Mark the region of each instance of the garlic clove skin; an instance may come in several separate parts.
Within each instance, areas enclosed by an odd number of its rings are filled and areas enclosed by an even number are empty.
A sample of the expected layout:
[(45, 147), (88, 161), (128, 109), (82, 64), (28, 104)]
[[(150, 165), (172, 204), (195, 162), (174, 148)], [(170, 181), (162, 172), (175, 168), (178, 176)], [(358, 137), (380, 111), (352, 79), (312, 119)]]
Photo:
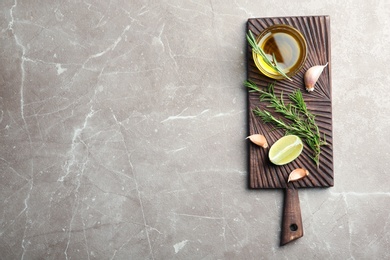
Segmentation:
[(317, 65), (310, 68), (305, 72), (304, 79), (305, 86), (307, 91), (310, 92), (314, 90), (314, 87), (323, 70), (328, 64), (327, 62), (325, 65)]
[(294, 170), (289, 174), (288, 181), (286, 182), (296, 181), (301, 179), (309, 175), (309, 171), (303, 168), (298, 168)]
[(266, 140), (265, 136), (264, 136), (260, 134), (253, 134), (255, 135), (251, 135), (246, 138), (247, 139), (248, 139), (255, 144), (264, 148), (267, 148), (268, 146), (267, 140)]

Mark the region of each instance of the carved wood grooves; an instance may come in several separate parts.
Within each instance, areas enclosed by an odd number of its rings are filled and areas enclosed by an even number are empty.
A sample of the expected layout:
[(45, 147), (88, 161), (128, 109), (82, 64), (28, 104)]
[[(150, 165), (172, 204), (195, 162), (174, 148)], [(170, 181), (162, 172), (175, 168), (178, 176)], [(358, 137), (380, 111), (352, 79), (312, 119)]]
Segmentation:
[[(303, 152), (295, 161), (283, 166), (276, 166), (269, 162), (268, 155), (269, 148), (263, 149), (251, 143), (249, 145), (249, 188), (285, 188), (289, 173), (296, 168), (305, 168), (310, 171), (310, 175), (292, 184), (295, 188), (312, 187), (329, 187), (334, 185), (333, 165), (332, 114), (331, 85), (330, 40), (330, 21), (328, 16), (306, 16), (301, 17), (257, 18), (248, 19), (247, 29), (252, 31), (256, 37), (263, 29), (275, 24), (285, 24), (293, 26), (303, 34), (307, 42), (308, 54), (304, 67), (298, 74), (293, 77), (293, 82), (286, 80), (276, 81), (275, 88), (275, 93), (280, 96), (283, 91), (285, 102), (289, 102), (287, 95), (300, 88), (309, 110), (316, 114), (316, 121), (322, 135), (326, 135), (327, 146), (322, 146), (321, 151), (319, 169), (310, 157), (312, 151), (305, 145)], [(264, 123), (254, 115), (253, 110), (258, 107), (267, 110), (276, 115), (272, 110), (266, 108), (267, 103), (260, 102), (258, 93), (248, 92), (248, 109), (249, 135), (260, 133), (265, 136), (270, 146), (278, 139), (284, 135), (284, 130), (275, 129), (273, 125)], [(258, 70), (254, 63), (250, 47), (247, 45), (247, 78), (255, 83), (260, 87), (264, 88), (275, 81), (265, 76)], [(312, 66), (326, 64), (328, 61), (328, 65), (324, 70), (316, 84), (314, 92), (308, 93), (305, 89), (303, 81), (304, 72)]]

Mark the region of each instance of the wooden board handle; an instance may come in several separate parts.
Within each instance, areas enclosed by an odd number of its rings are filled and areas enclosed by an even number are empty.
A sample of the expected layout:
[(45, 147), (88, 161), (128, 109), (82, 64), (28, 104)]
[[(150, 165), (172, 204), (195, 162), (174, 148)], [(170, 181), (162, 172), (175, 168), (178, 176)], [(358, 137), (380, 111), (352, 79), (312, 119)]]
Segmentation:
[(299, 201), (298, 190), (288, 186), (285, 190), (284, 206), (283, 213), (282, 225), (281, 240), (281, 246), (282, 246), (303, 236), (303, 228), (301, 214), (300, 205)]

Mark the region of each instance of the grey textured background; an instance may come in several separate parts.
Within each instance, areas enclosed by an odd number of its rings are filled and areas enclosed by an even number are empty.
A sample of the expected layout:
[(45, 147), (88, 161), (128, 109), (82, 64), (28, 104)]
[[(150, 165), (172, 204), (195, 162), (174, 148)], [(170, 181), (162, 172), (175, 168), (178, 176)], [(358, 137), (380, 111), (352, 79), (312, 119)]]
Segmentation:
[[(386, 259), (390, 258), (389, 167), (390, 88), (388, 71), (390, 35), (390, 1), (380, 1), (319, 1), (224, 1), (220, 0), (198, 1), (117, 1), (15, 1), (5, 0), (0, 2), (0, 204), (0, 254), (2, 259)], [(300, 196), (305, 236), (284, 247), (279, 247), (279, 241), (283, 192), (278, 190), (260, 191), (247, 191), (246, 94), (242, 84), (246, 77), (245, 36), (246, 20), (251, 17), (296, 16), (303, 15), (331, 15), (334, 155), (335, 187), (322, 190), (300, 190)]]

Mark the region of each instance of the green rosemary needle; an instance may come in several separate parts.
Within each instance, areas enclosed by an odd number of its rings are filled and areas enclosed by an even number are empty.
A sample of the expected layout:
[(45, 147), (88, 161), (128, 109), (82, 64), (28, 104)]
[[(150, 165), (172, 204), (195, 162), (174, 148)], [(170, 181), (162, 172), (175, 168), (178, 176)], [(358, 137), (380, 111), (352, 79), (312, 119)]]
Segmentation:
[(291, 103), (285, 104), (283, 97), (283, 92), (280, 97), (280, 98), (275, 95), (274, 90), (274, 84), (269, 84), (268, 88), (265, 90), (260, 89), (254, 82), (246, 81), (244, 85), (253, 91), (260, 92), (260, 101), (264, 101), (269, 103), (268, 108), (272, 108), (276, 112), (289, 121), (285, 122), (282, 118), (277, 118), (268, 111), (257, 108), (252, 111), (266, 123), (271, 123), (276, 127), (285, 130), (285, 134), (291, 134), (296, 135), (303, 139), (311, 150), (313, 151), (313, 155), (311, 157), (319, 168), (319, 159), (322, 146), (327, 144), (325, 138), (321, 138), (319, 129), (315, 121), (315, 115), (308, 110), (300, 90), (297, 90), (288, 96)]
[(292, 81), (292, 79), (286, 75), (283, 71), (279, 66), (277, 62), (276, 58), (274, 54), (272, 54), (272, 60), (270, 60), (266, 54), (259, 46), (251, 30), (249, 30), (246, 36), (247, 40), (251, 47), (253, 51), (257, 54), (261, 56), (265, 63), (266, 63), (276, 71), (284, 77)]

